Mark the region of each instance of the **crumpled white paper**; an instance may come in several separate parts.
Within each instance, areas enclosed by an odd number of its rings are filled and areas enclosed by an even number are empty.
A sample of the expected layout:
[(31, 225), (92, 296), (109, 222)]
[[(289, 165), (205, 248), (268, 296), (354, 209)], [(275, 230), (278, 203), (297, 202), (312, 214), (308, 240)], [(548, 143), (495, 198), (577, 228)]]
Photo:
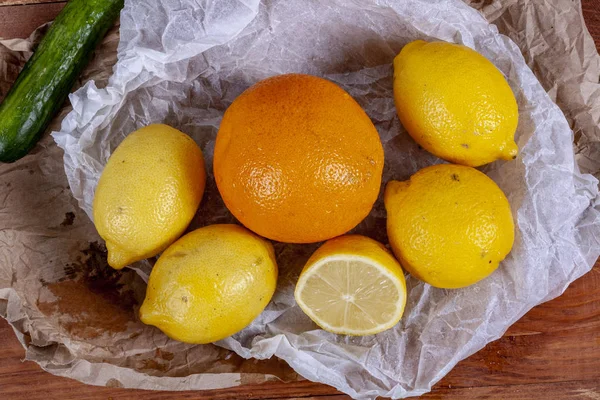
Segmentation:
[[(118, 62), (106, 88), (100, 89), (91, 81), (70, 97), (73, 109), (53, 138), (64, 151), (65, 170), (71, 189), (81, 208), (90, 216), (94, 189), (109, 155), (128, 133), (149, 123), (164, 122), (192, 136), (202, 147), (210, 173), (214, 140), (223, 112), (238, 94), (261, 79), (281, 73), (300, 72), (322, 76), (342, 86), (362, 105), (379, 130), (385, 151), (384, 183), (391, 179), (405, 179), (421, 168), (441, 161), (420, 149), (407, 135), (396, 117), (392, 95), (392, 59), (407, 42), (417, 39), (440, 40), (464, 44), (487, 56), (505, 75), (519, 103), (520, 119), (516, 139), (521, 151), (516, 161), (494, 163), (482, 169), (502, 187), (510, 201), (517, 228), (514, 250), (491, 277), (469, 288), (457, 290), (436, 289), (408, 277), (409, 296), (404, 318), (395, 328), (374, 336), (358, 338), (330, 334), (317, 328), (293, 302), (293, 288), (300, 268), (316, 246), (275, 244), (281, 274), (277, 291), (270, 305), (248, 328), (218, 344), (246, 358), (280, 357), (307, 379), (327, 383), (356, 398), (403, 397), (424, 394), (458, 362), (497, 338), (531, 307), (557, 296), (574, 280), (589, 270), (600, 253), (600, 203), (596, 178), (580, 173), (574, 159), (573, 134), (563, 114), (549, 97), (526, 64), (517, 46), (474, 10), (459, 1), (334, 1), (180, 0), (128, 1), (122, 13)], [(221, 202), (211, 173), (205, 195), (192, 227), (234, 221)], [(385, 242), (385, 212), (380, 198), (368, 218), (355, 231)], [(149, 262), (133, 266), (146, 279)], [(192, 379), (176, 389), (197, 389)]]

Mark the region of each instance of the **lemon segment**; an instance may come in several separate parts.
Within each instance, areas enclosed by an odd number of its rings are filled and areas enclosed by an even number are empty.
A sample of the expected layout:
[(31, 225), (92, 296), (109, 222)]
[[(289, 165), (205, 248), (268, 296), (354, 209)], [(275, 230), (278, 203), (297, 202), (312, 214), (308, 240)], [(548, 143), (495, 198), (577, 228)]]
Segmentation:
[(403, 313), (406, 301), (406, 288), (404, 276), (400, 265), (380, 243), (366, 237), (357, 235), (347, 235), (330, 240), (317, 250), (307, 263), (301, 274), (295, 289), (295, 297), (299, 306), (315, 323), (328, 332), (358, 336), (375, 334), (388, 329), (397, 324)]

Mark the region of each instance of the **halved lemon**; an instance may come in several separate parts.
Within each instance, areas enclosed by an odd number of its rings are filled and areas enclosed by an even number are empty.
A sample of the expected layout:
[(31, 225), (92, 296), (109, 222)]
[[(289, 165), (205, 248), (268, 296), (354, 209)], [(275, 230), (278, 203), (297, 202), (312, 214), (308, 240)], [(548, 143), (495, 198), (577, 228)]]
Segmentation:
[(311, 256), (301, 273), (295, 289), (295, 299), (303, 311), (318, 325), (325, 330), (332, 333), (359, 336), (375, 334), (388, 329), (397, 324), (402, 316), (406, 302), (406, 287), (404, 275), (400, 264), (383, 245), (376, 241), (360, 235), (346, 235), (328, 241)]

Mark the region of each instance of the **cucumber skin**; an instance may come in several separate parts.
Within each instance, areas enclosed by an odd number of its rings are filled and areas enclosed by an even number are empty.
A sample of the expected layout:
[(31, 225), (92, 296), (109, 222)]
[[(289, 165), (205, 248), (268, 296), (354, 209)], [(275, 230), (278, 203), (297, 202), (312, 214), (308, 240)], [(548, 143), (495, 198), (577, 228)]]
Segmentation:
[(124, 5), (124, 0), (70, 0), (55, 20), (30, 59), (25, 65), (0, 106), (0, 162), (13, 162), (25, 156), (35, 145), (54, 116), (63, 104), (81, 71), (87, 64), (95, 48), (115, 21)]

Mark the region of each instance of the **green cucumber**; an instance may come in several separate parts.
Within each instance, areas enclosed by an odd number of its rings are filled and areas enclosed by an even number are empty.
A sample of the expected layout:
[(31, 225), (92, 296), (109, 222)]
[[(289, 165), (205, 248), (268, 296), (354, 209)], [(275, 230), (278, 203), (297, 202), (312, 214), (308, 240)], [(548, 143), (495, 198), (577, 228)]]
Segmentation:
[(94, 49), (114, 23), (124, 5), (124, 0), (70, 0), (55, 20), (30, 59), (25, 65), (0, 107), (0, 162), (14, 162), (27, 154), (37, 142), (54, 116), (62, 106), (80, 73), (89, 60)]

